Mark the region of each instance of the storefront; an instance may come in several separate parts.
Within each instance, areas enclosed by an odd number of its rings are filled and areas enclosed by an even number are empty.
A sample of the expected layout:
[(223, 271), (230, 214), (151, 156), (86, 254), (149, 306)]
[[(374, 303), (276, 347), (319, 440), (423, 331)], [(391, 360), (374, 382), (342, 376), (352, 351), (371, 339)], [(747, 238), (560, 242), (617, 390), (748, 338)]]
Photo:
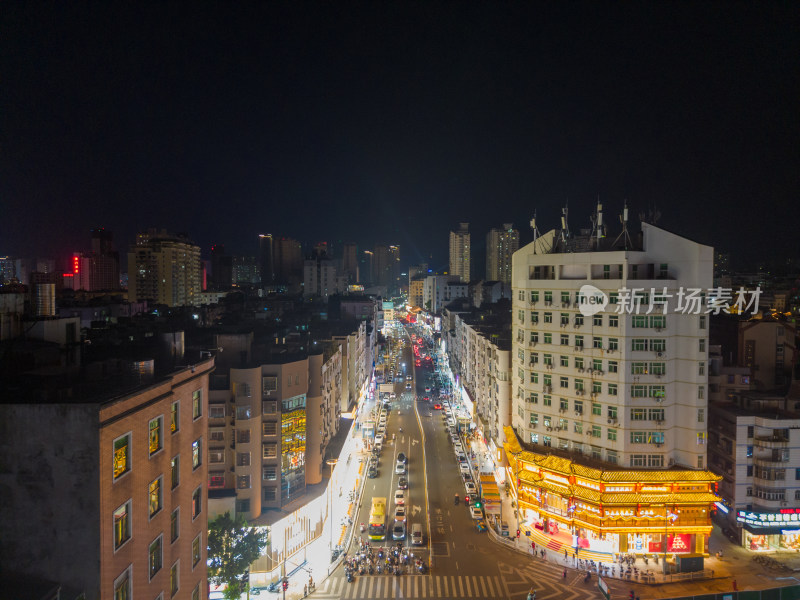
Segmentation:
[(644, 554), (708, 554), (708, 537), (712, 530), (711, 517), (719, 497), (714, 493), (720, 477), (708, 471), (670, 469), (654, 471), (588, 467), (566, 458), (523, 450), (513, 428), (504, 429), (507, 441), (504, 446), (508, 462), (506, 474), (511, 487), (510, 491), (519, 508), (521, 528), (529, 530), (532, 537), (540, 543), (556, 542), (560, 547), (606, 554), (624, 553)]
[(753, 552), (800, 551), (800, 509), (794, 508), (771, 512), (737, 511), (737, 520), (743, 527), (743, 547)]

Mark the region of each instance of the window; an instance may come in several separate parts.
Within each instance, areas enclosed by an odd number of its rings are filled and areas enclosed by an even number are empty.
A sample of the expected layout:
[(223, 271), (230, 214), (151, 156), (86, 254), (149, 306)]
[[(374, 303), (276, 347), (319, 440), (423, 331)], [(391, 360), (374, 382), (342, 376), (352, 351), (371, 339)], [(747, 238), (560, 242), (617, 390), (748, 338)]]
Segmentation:
[(650, 373), (658, 376), (662, 376), (666, 374), (666, 363), (660, 362), (651, 362), (649, 365), (649, 371)]
[(131, 501), (129, 500), (117, 509), (113, 514), (114, 526), (114, 550), (120, 548), (131, 536)]
[(619, 323), (619, 319), (618, 315), (609, 315), (609, 327), (614, 327), (614, 328), (618, 327)]
[(236, 438), (237, 444), (245, 444), (250, 442), (250, 429), (238, 429)]
[(596, 349), (602, 349), (603, 345), (602, 344), (602, 337), (594, 336), (592, 339), (592, 347)]
[(631, 374), (636, 375), (647, 374), (647, 363), (643, 362), (631, 362)]
[(560, 377), (560, 387), (563, 388), (568, 388), (569, 386), (569, 381), (568, 377)]
[(704, 418), (705, 409), (703, 408), (699, 408), (697, 414), (697, 422), (701, 423), (705, 422), (705, 416)]
[(575, 347), (578, 348), (583, 348), (584, 346), (584, 339), (582, 335), (576, 335), (575, 338)]
[(543, 377), (543, 385), (546, 386), (551, 386), (552, 384), (552, 376), (547, 374), (546, 373)]
[(698, 399), (704, 399), (705, 393), (705, 386), (701, 386), (703, 385), (699, 386), (698, 387)]
[(568, 325), (569, 323), (569, 313), (560, 313), (560, 324), (563, 325)]
[(180, 521), (179, 523), (180, 508), (176, 507), (172, 512), (170, 516), (170, 538), (172, 544), (179, 538), (180, 530)]
[(584, 391), (584, 383), (583, 379), (575, 379), (574, 382), (574, 389), (577, 391)]
[(149, 488), (148, 496), (149, 514), (151, 518), (161, 510), (163, 504), (162, 495), (162, 478), (160, 477), (150, 483)]
[(198, 583), (192, 591), (191, 600), (200, 600), (200, 584)]
[(224, 471), (209, 471), (209, 483), (208, 485), (209, 489), (220, 489), (225, 487), (225, 475)]
[(533, 383), (538, 383), (538, 373), (536, 372), (531, 372), (530, 378), (530, 382)]
[(574, 403), (574, 409), (576, 414), (582, 415), (583, 413), (583, 401), (575, 400)]
[(580, 369), (579, 370), (584, 368), (584, 359), (581, 357), (576, 357), (574, 361), (574, 365), (576, 369)]
[(130, 566), (114, 581), (113, 587), (114, 591), (114, 600), (131, 600), (132, 597), (131, 574)]
[(531, 291), (530, 294), (530, 303), (534, 303), (538, 302), (539, 298), (539, 292), (537, 291)]
[(130, 451), (129, 453), (131, 433), (128, 433), (114, 440), (113, 447), (113, 475), (114, 481), (130, 470)]
[(644, 328), (648, 327), (648, 320), (647, 316), (634, 315), (632, 318), (632, 328)]
[(550, 324), (553, 322), (552, 317), (552, 313), (550, 312), (545, 312), (544, 315), (544, 323), (546, 324)]
[(608, 361), (608, 372), (611, 373), (617, 373), (618, 371), (618, 362), (616, 361)]
[(250, 484), (250, 475), (237, 476), (237, 489), (250, 489), (251, 485)]
[(569, 356), (565, 356), (564, 355), (560, 356), (560, 366), (563, 367), (568, 367), (569, 365)]
[(201, 557), (201, 534), (194, 538), (192, 545), (192, 568), (194, 569), (200, 561)]
[(250, 452), (241, 452), (237, 454), (237, 459), (236, 466), (249, 466), (251, 457)]
[(746, 457), (748, 458), (752, 458), (753, 454), (753, 446), (747, 446), (746, 449)]
[(176, 433), (179, 429), (179, 401), (176, 401), (171, 404), (171, 410), (170, 425), (171, 433)]
[(568, 406), (569, 404), (567, 399), (565, 398), (560, 398), (560, 404), (559, 406), (561, 411), (566, 411), (568, 410)]
[(699, 344), (699, 351), (700, 353), (704, 353), (705, 351), (705, 346), (706, 342), (705, 338), (702, 338), (698, 340)]
[(551, 344), (552, 342), (552, 334), (550, 333), (545, 333), (543, 339), (545, 344)]
[(266, 415), (273, 414), (277, 414), (277, 400), (268, 400), (262, 402), (262, 413)]
[(277, 435), (277, 422), (263, 422), (262, 425), (262, 434), (266, 436), (272, 436)]
[(530, 413), (529, 424), (531, 426), (537, 426), (539, 418), (537, 413)]
[(530, 335), (530, 343), (535, 345), (539, 341), (538, 332), (531, 332)]
[(225, 462), (225, 451), (221, 449), (211, 449), (209, 452), (209, 464), (219, 464)]
[(594, 394), (598, 394), (602, 392), (602, 382), (598, 381), (592, 381), (592, 393)]
[(642, 398), (647, 397), (647, 385), (631, 385), (631, 397), (636, 398)]
[(171, 459), (171, 489), (175, 489), (179, 485), (180, 481), (179, 455), (177, 455)]
[(544, 301), (552, 303), (552, 291), (545, 291), (544, 294)]
[(602, 405), (599, 403), (592, 403), (592, 415), (598, 416), (602, 415)]
[(702, 330), (706, 329), (706, 316), (702, 315), (699, 318), (699, 329)]
[(752, 425), (747, 427), (747, 438), (753, 438), (754, 436), (754, 425), (753, 427)]
[(277, 481), (277, 467), (274, 465), (268, 465), (263, 467), (263, 471), (262, 472), (264, 481)]
[[(248, 513), (250, 510), (250, 499), (237, 499), (235, 504), (235, 508), (237, 513)], [(276, 488), (269, 488), (274, 490)]]
[(149, 576), (150, 580), (162, 569), (162, 536), (160, 535), (149, 545)]
[(174, 597), (179, 589), (179, 560), (172, 565), (170, 572), (170, 597)]
[(250, 405), (240, 405), (236, 407), (236, 420), (246, 420), (251, 418), (251, 409)]
[(269, 458), (277, 458), (277, 443), (266, 443), (262, 445), (263, 453), (262, 457), (266, 459)]
[(666, 341), (663, 339), (650, 339), (649, 344), (650, 350), (657, 352), (664, 352), (666, 349)]
[(753, 465), (747, 465), (746, 471), (746, 475), (749, 477), (753, 476)]
[(567, 334), (561, 334), (560, 337), (560, 345), (565, 346), (569, 345), (569, 335)]
[(530, 314), (531, 324), (538, 324), (539, 322), (539, 315), (538, 311), (531, 311)]
[(600, 426), (594, 425), (592, 425), (591, 430), (591, 436), (595, 438), (600, 438), (601, 436), (601, 430)]
[(616, 441), (617, 439), (617, 430), (615, 429), (609, 428), (607, 431), (607, 437), (608, 441)]
[(201, 505), (202, 498), (201, 493), (201, 487), (197, 487), (194, 491), (192, 495), (192, 520), (196, 519), (201, 513), (202, 506)]
[(543, 395), (543, 406), (548, 406), (548, 407), (552, 405), (552, 397), (549, 395)]
[(584, 323), (584, 316), (581, 314), (576, 314), (574, 322), (575, 326), (579, 327), (583, 325)]
[(618, 392), (618, 388), (617, 384), (615, 384), (609, 383), (607, 387), (608, 389), (608, 394), (612, 396), (617, 396)]
[(273, 486), (274, 487), (264, 487), (263, 490), (264, 501), (269, 502), (274, 502), (277, 498), (277, 488)]
[(574, 433), (578, 434), (582, 434), (583, 432), (583, 423), (579, 421), (574, 421)]
[(192, 397), (192, 415), (194, 421), (202, 416), (202, 390), (198, 390), (193, 392)]
[(608, 418), (614, 421), (616, 421), (618, 417), (618, 410), (616, 406), (608, 406), (607, 409), (607, 414)]
[(697, 443), (698, 445), (702, 445), (706, 444), (707, 437), (706, 436), (706, 432), (698, 432), (697, 435)]
[(192, 465), (194, 470), (201, 466), (202, 462), (202, 439), (197, 439), (192, 444)]
[(224, 429), (210, 429), (210, 442), (220, 442), (224, 443)]
[(608, 343), (608, 350), (610, 351), (614, 351), (618, 350), (619, 346), (619, 343), (617, 338), (609, 338)]
[(602, 315), (598, 314), (594, 315), (593, 316), (593, 326), (600, 327), (603, 325), (603, 320)]
[(220, 419), (225, 417), (225, 404), (209, 404), (209, 419)]
[(647, 340), (640, 338), (633, 338), (632, 341), (632, 351), (642, 351), (647, 350)]
[(543, 364), (546, 366), (552, 366), (553, 364), (553, 358), (551, 354), (544, 354), (543, 359)]
[(705, 362), (701, 361), (698, 365), (698, 375), (702, 376), (705, 375)]

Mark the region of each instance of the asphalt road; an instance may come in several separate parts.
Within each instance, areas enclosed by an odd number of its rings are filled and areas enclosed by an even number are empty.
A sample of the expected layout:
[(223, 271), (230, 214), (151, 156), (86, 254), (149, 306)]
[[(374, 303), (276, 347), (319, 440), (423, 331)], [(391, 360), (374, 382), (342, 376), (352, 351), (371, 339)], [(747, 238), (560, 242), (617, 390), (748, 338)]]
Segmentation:
[[(441, 411), (433, 409), (433, 395), (424, 391), (426, 386), (434, 386), (434, 367), (414, 367), (411, 346), (407, 344), (399, 363), (414, 369), (414, 389), (407, 392), (404, 381), (395, 383), (396, 396), (387, 420), (387, 439), (380, 458), (379, 477), (367, 480), (356, 523), (367, 523), (372, 496), (387, 497), (387, 530), (390, 536), (394, 510), (394, 495), (399, 475), (395, 474), (396, 455), (402, 451), (408, 456), (407, 525), (422, 523), (425, 531), (425, 546), (412, 549), (415, 554), (424, 556), (431, 568), (427, 575), (358, 575), (352, 583), (346, 583), (342, 567), (311, 595), (314, 599), (471, 598), (525, 599), (530, 589), (536, 589), (536, 600), (600, 598), (595, 576), (590, 584), (584, 584), (582, 575), (570, 569), (563, 578), (563, 566), (519, 554), (492, 541), (486, 532), (480, 534), (463, 501), (465, 487)], [(397, 543), (387, 540), (383, 542), (372, 542), (373, 547)], [(455, 492), (462, 498), (458, 506), (454, 505)], [(425, 396), (432, 396), (431, 401), (421, 400)], [(403, 544), (408, 547), (408, 536)]]

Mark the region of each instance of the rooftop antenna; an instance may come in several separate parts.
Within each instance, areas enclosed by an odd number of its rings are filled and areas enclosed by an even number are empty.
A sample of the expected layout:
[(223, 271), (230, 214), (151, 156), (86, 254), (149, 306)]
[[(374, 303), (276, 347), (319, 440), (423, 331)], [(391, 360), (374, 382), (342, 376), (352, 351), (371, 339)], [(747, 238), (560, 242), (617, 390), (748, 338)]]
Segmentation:
[(561, 234), (562, 242), (566, 242), (566, 240), (569, 236), (568, 221), (568, 199), (563, 209), (562, 207), (561, 228)]
[(590, 241), (594, 247), (599, 247), (600, 240), (603, 236), (602, 217), (602, 205), (599, 200), (599, 195), (596, 207), (596, 212), (589, 217), (592, 223), (592, 230), (590, 238)]
[(623, 214), (619, 216), (622, 224), (622, 231), (617, 237), (614, 242), (614, 246), (616, 246), (620, 239), (623, 238), (624, 248), (626, 251), (629, 245), (633, 246), (633, 244), (627, 229), (628, 213), (627, 200), (624, 205)]
[[(533, 240), (534, 244), (540, 236), (539, 230), (538, 229), (536, 225), (536, 210), (534, 210), (534, 215), (532, 219), (530, 221), (530, 227), (532, 228), (533, 232)], [(534, 252), (535, 250), (535, 245), (534, 247)]]

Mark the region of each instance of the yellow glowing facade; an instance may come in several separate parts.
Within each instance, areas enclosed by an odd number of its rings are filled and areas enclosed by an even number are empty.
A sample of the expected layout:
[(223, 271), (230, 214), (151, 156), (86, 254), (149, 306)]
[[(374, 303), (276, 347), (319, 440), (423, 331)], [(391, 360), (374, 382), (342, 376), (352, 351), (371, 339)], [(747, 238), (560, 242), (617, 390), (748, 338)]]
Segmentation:
[(721, 477), (705, 470), (659, 470), (601, 469), (582, 465), (565, 458), (526, 451), (522, 448), (512, 427), (506, 427), (504, 447), (508, 461), (507, 474), (511, 493), (518, 505), (521, 527), (534, 542), (547, 543), (552, 549), (554, 540), (565, 550), (580, 548), (585, 556), (594, 554), (605, 555), (616, 553), (659, 554), (708, 554), (708, 538), (712, 529), (711, 516), (717, 501), (716, 486)]

